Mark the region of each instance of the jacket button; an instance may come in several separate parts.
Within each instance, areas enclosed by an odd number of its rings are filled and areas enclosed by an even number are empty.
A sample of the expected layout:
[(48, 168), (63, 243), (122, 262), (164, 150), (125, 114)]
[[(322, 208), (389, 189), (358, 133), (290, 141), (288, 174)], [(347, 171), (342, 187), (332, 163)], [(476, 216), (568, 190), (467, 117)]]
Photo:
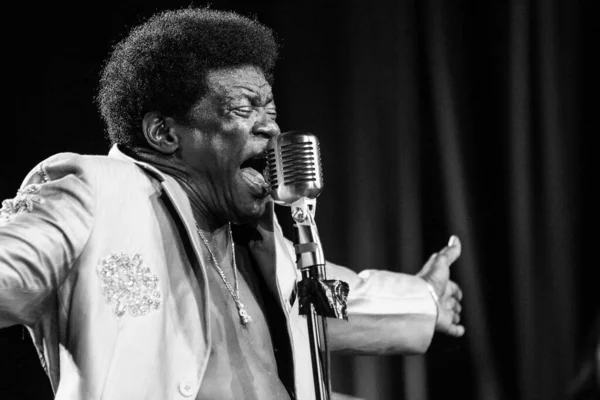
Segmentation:
[(194, 395), (195, 389), (194, 391), (195, 388), (193, 383), (189, 381), (184, 381), (179, 384), (179, 390), (182, 395), (186, 397), (190, 397), (190, 396)]

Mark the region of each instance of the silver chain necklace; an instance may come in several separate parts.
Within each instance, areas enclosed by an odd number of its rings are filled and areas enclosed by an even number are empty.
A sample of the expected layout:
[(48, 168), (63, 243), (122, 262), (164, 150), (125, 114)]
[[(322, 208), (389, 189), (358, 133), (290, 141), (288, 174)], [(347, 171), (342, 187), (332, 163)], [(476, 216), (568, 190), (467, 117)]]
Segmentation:
[(232, 248), (232, 260), (234, 279), (234, 283), (235, 289), (231, 287), (231, 285), (226, 278), (224, 272), (220, 267), (214, 254), (211, 249), (207, 240), (204, 236), (196, 223), (196, 227), (200, 237), (204, 243), (211, 257), (213, 264), (231, 295), (237, 307), (241, 322), (244, 326), (252, 321), (252, 319), (246, 310), (244, 305), (240, 299), (238, 283), (237, 268), (235, 256), (235, 246), (233, 241), (231, 225), (229, 222), (228, 227), (228, 233)]

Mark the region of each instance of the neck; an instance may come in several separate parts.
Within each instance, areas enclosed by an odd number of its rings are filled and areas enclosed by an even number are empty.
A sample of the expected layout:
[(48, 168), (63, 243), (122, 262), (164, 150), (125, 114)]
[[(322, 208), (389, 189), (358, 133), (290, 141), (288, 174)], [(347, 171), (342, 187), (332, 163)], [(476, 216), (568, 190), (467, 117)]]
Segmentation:
[(215, 257), (219, 255), (223, 257), (228, 254), (229, 236), (229, 231), (230, 227), (228, 223), (215, 229), (207, 228), (202, 227), (200, 221), (197, 220), (197, 228), (202, 237), (207, 241), (211, 249), (215, 253)]
[(201, 193), (207, 193), (201, 186), (202, 179), (198, 175), (190, 166), (183, 162), (174, 155), (162, 154), (147, 148), (141, 147), (134, 147), (128, 151), (129, 155), (139, 160), (152, 165), (161, 171), (173, 177), (181, 186), (186, 193), (190, 201), (193, 213), (198, 227), (210, 243), (212, 237), (223, 237), (226, 243), (228, 232), (228, 221), (219, 217), (206, 206), (205, 200), (201, 197)]

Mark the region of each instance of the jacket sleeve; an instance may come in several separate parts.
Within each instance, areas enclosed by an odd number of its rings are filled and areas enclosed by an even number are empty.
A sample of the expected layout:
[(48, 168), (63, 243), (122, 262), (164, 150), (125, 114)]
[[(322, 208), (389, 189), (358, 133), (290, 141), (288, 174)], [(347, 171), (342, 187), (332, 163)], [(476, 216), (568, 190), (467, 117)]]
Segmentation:
[[(349, 292), (347, 302), (348, 321), (331, 318), (327, 318), (329, 350), (360, 354), (422, 354), (428, 349), (434, 334), (437, 317), (437, 306), (430, 293), (427, 284), (422, 278), (412, 275), (382, 270), (364, 270), (358, 274), (351, 269), (326, 261), (326, 278), (342, 280), (349, 284)], [(284, 242), (289, 254), (295, 254), (294, 243), (285, 237)]]
[(53, 156), (40, 164), (28, 174), (15, 198), (3, 201), (0, 211), (0, 328), (14, 324), (30, 325), (35, 322), (67, 276), (71, 268), (81, 253), (90, 235), (93, 223), (94, 197), (89, 178), (84, 172), (84, 157), (78, 155), (65, 153)]
[(381, 270), (364, 270), (358, 274), (347, 268), (327, 262), (327, 278), (345, 280), (350, 286), (347, 305), (348, 321), (333, 319), (328, 319), (329, 348), (333, 351), (344, 351), (365, 354), (420, 354), (425, 352), (431, 343), (437, 316), (437, 308), (425, 282), (417, 276)]

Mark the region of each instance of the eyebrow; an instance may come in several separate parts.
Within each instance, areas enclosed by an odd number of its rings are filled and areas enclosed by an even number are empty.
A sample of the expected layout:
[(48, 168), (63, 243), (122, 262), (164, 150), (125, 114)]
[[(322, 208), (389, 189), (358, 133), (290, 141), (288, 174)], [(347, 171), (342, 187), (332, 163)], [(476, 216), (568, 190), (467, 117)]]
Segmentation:
[[(242, 89), (242, 91), (236, 94), (227, 96), (227, 100), (237, 100), (242, 97), (248, 98), (253, 101), (262, 100), (263, 98), (263, 94), (254, 89), (246, 86), (233, 86), (233, 88), (238, 89)], [(274, 98), (273, 93), (269, 92), (265, 99), (264, 97), (264, 102), (267, 103), (273, 102)]]

